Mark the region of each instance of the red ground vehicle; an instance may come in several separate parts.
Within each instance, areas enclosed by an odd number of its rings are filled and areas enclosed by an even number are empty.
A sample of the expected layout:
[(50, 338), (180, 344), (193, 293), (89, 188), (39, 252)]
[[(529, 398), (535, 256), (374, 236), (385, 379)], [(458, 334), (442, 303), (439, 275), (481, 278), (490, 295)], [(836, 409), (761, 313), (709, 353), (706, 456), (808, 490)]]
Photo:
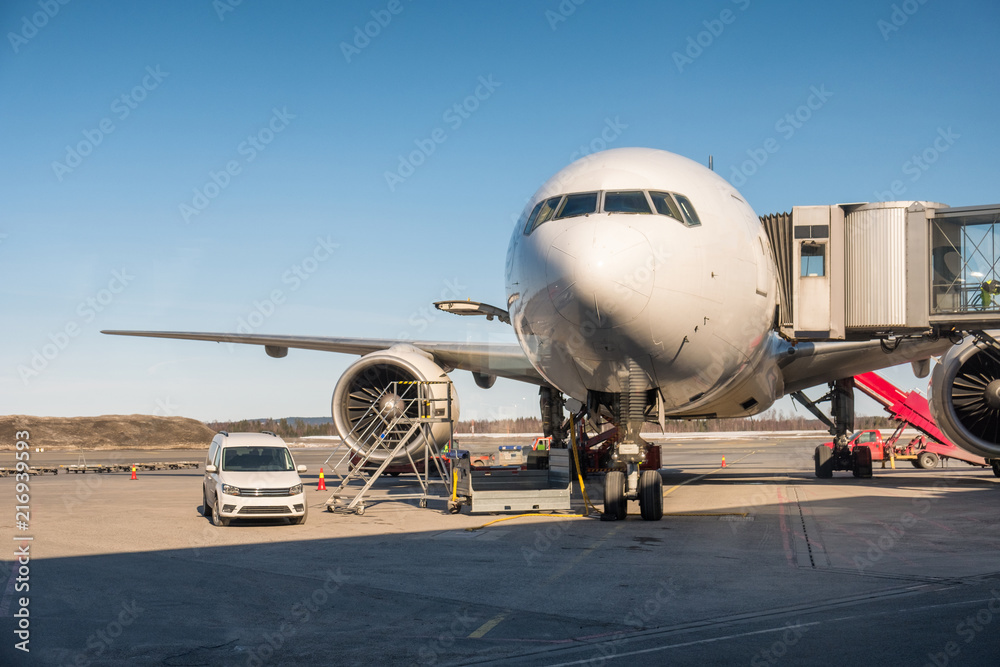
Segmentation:
[[(905, 444), (900, 444), (901, 431), (908, 424), (904, 423), (887, 439), (883, 439), (881, 431), (876, 429), (858, 431), (851, 436), (848, 444), (852, 451), (858, 445), (867, 446), (871, 451), (872, 461), (909, 460), (915, 467), (927, 469), (936, 467), (941, 458), (952, 458), (964, 461), (972, 465), (987, 467), (985, 459), (969, 453), (954, 445), (936, 442), (925, 435), (918, 435)], [(834, 442), (826, 442), (825, 446), (832, 448)]]

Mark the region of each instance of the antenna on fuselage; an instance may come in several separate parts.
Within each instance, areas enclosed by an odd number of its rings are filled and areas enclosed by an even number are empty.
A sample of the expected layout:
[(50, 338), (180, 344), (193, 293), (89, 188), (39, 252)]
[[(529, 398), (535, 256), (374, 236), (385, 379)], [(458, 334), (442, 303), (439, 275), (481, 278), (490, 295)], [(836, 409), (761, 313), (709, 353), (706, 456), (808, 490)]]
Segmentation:
[(713, 160), (713, 156), (710, 154), (708, 162), (708, 166), (710, 170), (714, 171)]

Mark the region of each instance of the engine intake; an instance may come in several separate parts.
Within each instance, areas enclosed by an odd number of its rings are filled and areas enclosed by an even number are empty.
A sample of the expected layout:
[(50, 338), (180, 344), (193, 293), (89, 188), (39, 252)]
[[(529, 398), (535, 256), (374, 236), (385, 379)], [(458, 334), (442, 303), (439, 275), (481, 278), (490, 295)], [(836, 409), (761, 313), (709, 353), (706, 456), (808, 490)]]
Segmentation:
[(989, 348), (986, 343), (974, 339), (950, 349), (933, 371), (929, 392), (931, 410), (939, 427), (957, 445), (970, 452), (988, 459), (1000, 459), (1000, 351)]
[[(428, 354), (410, 345), (398, 344), (386, 350), (365, 355), (347, 369), (335, 387), (332, 400), (332, 415), (336, 429), (348, 447), (361, 455), (376, 446), (369, 460), (378, 463), (384, 461), (421, 415), (422, 408), (432, 416), (442, 418), (448, 415), (448, 396), (450, 387), (451, 402), (450, 411), (453, 423), (459, 420), (459, 404), (457, 394), (446, 373)], [(419, 433), (403, 450), (411, 456), (421, 454), (429, 441), (440, 447), (448, 441), (452, 431), (447, 422), (433, 422), (418, 425)], [(408, 384), (426, 381), (436, 381), (430, 384)], [(406, 456), (400, 456), (396, 461), (407, 461)]]

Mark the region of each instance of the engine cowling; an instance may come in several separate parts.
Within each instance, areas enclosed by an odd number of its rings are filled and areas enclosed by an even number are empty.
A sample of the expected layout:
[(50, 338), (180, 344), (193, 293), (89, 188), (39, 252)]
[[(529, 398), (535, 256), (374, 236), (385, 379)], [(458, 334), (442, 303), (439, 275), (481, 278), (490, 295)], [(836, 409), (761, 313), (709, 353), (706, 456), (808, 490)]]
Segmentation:
[[(361, 455), (379, 441), (383, 444), (375, 450), (369, 460), (373, 462), (384, 461), (420, 415), (422, 405), (431, 415), (442, 418), (448, 416), (448, 399), (450, 391), (450, 415), (454, 423), (459, 420), (459, 403), (457, 394), (446, 372), (426, 353), (410, 345), (398, 344), (388, 349), (363, 356), (346, 370), (336, 385), (332, 400), (332, 415), (336, 429), (347, 446)], [(412, 456), (421, 453), (429, 441), (441, 447), (452, 435), (447, 422), (421, 423), (419, 434), (404, 449)], [(430, 384), (407, 384), (415, 382), (434, 381)], [(389, 391), (395, 382), (395, 391)]]
[(973, 339), (951, 348), (934, 368), (929, 389), (929, 403), (936, 423), (955, 445), (988, 459), (1000, 459), (1000, 365), (999, 352), (985, 348), (985, 344)]

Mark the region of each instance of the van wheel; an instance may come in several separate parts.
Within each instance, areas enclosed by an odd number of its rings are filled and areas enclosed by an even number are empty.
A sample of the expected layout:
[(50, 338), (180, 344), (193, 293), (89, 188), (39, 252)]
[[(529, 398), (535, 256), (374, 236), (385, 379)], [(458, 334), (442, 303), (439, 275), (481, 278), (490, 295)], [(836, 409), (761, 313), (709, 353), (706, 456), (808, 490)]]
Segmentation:
[(224, 527), (229, 525), (230, 519), (222, 517), (220, 513), (220, 505), (218, 496), (212, 508), (212, 521), (215, 526), (220, 527)]
[(307, 504), (304, 508), (304, 512), (302, 516), (298, 517), (294, 517), (290, 520), (292, 525), (300, 525), (305, 524), (308, 516), (308, 508)]
[(201, 510), (201, 514), (209, 519), (211, 517), (212, 513), (208, 504), (207, 499), (206, 492), (203, 486), (203, 502)]

